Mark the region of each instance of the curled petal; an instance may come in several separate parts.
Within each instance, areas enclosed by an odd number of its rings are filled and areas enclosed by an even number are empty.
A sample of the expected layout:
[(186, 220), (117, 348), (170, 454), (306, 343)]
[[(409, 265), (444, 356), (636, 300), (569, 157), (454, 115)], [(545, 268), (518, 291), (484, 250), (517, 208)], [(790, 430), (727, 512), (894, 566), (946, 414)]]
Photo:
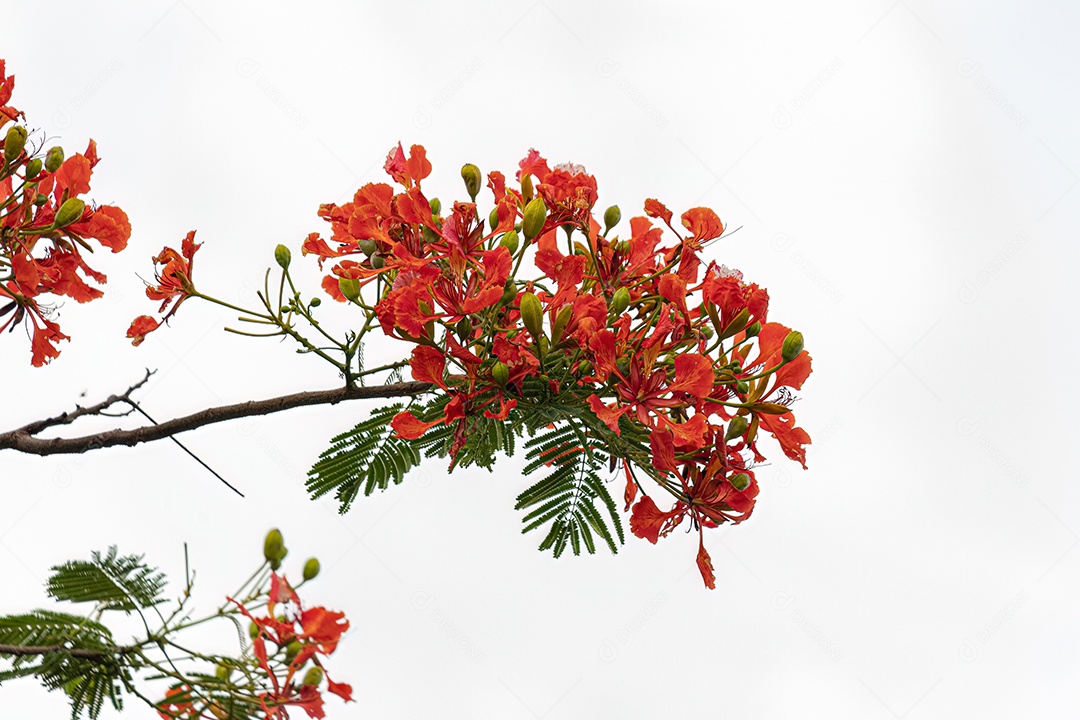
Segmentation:
[(399, 438), (410, 440), (415, 440), (420, 438), (429, 429), (441, 423), (441, 418), (432, 422), (424, 422), (418, 419), (410, 411), (404, 411), (397, 414), (391, 422), (391, 426), (395, 431)]

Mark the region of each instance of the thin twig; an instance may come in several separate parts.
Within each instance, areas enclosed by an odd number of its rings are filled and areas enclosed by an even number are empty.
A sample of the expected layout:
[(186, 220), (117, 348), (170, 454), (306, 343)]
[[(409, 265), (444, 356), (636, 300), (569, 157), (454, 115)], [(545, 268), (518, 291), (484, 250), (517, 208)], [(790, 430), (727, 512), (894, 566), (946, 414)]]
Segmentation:
[[(245, 497), (243, 493), (225, 479), (182, 443), (174, 437), (170, 437), (170, 439), (186, 453), (229, 488), (241, 497)], [(156, 426), (158, 423), (135, 402), (127, 398), (126, 402), (135, 410)]]

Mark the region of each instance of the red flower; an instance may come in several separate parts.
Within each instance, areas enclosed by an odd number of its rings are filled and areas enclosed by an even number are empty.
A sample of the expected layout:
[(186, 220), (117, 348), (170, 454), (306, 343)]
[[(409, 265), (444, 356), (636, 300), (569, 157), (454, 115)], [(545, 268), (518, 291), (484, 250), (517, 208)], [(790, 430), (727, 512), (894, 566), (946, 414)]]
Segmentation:
[(169, 247), (165, 247), (158, 256), (153, 258), (154, 263), (162, 267), (156, 270), (157, 285), (147, 284), (146, 295), (153, 300), (162, 300), (159, 312), (163, 312), (172, 304), (167, 313), (154, 325), (154, 319), (145, 315), (135, 318), (127, 332), (127, 337), (131, 338), (136, 346), (142, 343), (146, 335), (168, 321), (186, 299), (196, 293), (192, 280), (193, 256), (202, 244), (194, 242), (195, 231), (190, 231), (183, 240), (180, 253)]
[[(160, 717), (168, 720), (174, 718), (181, 717), (186, 714), (195, 712), (192, 700), (192, 691), (190, 687), (186, 686), (171, 688), (166, 691), (165, 699), (157, 703), (158, 712)], [(171, 698), (179, 698), (176, 700), (171, 700)]]

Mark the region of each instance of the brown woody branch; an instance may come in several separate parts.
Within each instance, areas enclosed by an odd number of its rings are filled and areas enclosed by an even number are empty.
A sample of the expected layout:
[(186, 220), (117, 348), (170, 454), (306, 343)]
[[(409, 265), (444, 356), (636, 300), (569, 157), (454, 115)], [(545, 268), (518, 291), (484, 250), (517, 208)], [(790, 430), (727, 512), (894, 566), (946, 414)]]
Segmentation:
[(339, 403), (350, 400), (415, 396), (428, 391), (434, 386), (423, 382), (403, 382), (378, 386), (344, 387), (331, 390), (302, 392), (269, 399), (208, 408), (189, 415), (152, 425), (129, 430), (116, 429), (79, 437), (65, 438), (42, 438), (35, 436), (46, 428), (67, 424), (81, 416), (105, 414), (106, 409), (118, 404), (136, 405), (129, 395), (149, 378), (149, 370), (145, 378), (122, 394), (112, 396), (101, 403), (87, 408), (78, 407), (75, 411), (32, 423), (20, 428), (0, 434), (0, 449), (10, 449), (29, 454), (44, 455), (81, 453), (96, 449), (115, 446), (130, 446), (162, 439), (208, 425), (230, 420), (275, 413), (298, 407)]
[(76, 648), (69, 648), (62, 645), (38, 646), (10, 645), (0, 644), (0, 655), (15, 656), (35, 656), (53, 653), (64, 653), (73, 657), (85, 659), (99, 663), (105, 662), (120, 654), (131, 651), (131, 648), (114, 648), (111, 652)]

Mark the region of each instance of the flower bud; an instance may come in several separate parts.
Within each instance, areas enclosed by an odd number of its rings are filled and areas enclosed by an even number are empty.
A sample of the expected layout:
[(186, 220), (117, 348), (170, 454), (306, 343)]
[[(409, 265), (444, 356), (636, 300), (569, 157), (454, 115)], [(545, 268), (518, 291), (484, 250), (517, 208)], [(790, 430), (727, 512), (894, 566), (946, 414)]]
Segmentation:
[(43, 168), (43, 161), (39, 158), (33, 158), (26, 164), (25, 177), (27, 180), (31, 180), (39, 174)]
[(513, 301), (516, 298), (517, 292), (516, 282), (512, 279), (508, 279), (504, 286), (504, 292), (500, 300), (500, 304), (507, 304)]
[(43, 205), (48, 202), (48, 198), (45, 194), (38, 193), (34, 200), (34, 204), (38, 206)]
[(538, 342), (543, 335), (543, 309), (540, 300), (531, 292), (525, 292), (520, 301), (520, 311), (523, 322), (533, 339)]
[(527, 174), (521, 179), (521, 192), (523, 199), (527, 202), (531, 201), (534, 196), (534, 189), (531, 175)]
[(461, 342), (466, 342), (467, 338), (471, 337), (473, 330), (473, 326), (468, 317), (462, 317), (455, 326), (456, 332)]
[(303, 579), (306, 581), (314, 579), (319, 574), (320, 568), (320, 564), (317, 558), (309, 558), (306, 562), (303, 568)]
[(501, 246), (506, 248), (513, 255), (517, 251), (519, 244), (519, 236), (516, 230), (511, 230), (502, 236), (500, 243)]
[(287, 551), (283, 543), (283, 535), (279, 529), (275, 528), (268, 532), (264, 542), (264, 557), (269, 562), (272, 569), (277, 570), (285, 556)]
[(489, 214), (488, 221), (488, 225), (491, 231), (493, 231), (497, 228), (499, 223), (498, 212), (498, 208), (493, 208)]
[(355, 302), (359, 299), (360, 291), (360, 285), (358, 280), (353, 278), (339, 278), (338, 284), (340, 291), (345, 298), (351, 301)]
[(715, 332), (712, 326), (706, 324), (701, 326), (700, 330), (702, 334), (706, 339), (710, 339), (714, 336)]
[(526, 240), (530, 241), (538, 235), (543, 228), (547, 215), (547, 208), (542, 198), (538, 197), (529, 202), (525, 209), (522, 224), (522, 230)]
[(786, 337), (783, 343), (781, 353), (782, 359), (785, 363), (791, 362), (797, 358), (802, 351), (804, 346), (804, 339), (802, 333), (798, 331), (791, 331)]
[(56, 172), (63, 162), (65, 157), (63, 149), (58, 146), (52, 148), (47, 152), (44, 166), (46, 171), (51, 172)]
[(429, 204), (432, 214), (436, 216), (440, 215), (441, 211), (441, 202), (438, 198), (434, 198), (429, 201)]
[(618, 224), (621, 219), (621, 211), (617, 205), (613, 205), (606, 210), (603, 217), (605, 225), (604, 235), (607, 235), (614, 226)]
[(320, 306), (322, 301), (319, 297), (313, 297), (309, 303), (309, 307), (313, 307), (312, 308)]
[(569, 323), (573, 313), (573, 306), (568, 304), (560, 310), (552, 326), (552, 342), (557, 343), (561, 341), (565, 329)]
[(613, 295), (609, 307), (609, 312), (617, 316), (621, 315), (627, 308), (630, 302), (630, 294), (626, 287), (619, 287)]
[(291, 252), (289, 248), (282, 244), (278, 244), (275, 249), (274, 255), (276, 261), (281, 268), (286, 269), (289, 267), (291, 260)]
[(57, 227), (64, 227), (78, 221), (82, 216), (85, 209), (85, 204), (81, 199), (72, 197), (65, 201), (57, 212), (54, 221)]
[(5, 164), (9, 164), (16, 160), (21, 154), (25, 146), (28, 134), (27, 128), (20, 126), (13, 126), (8, 131), (4, 143), (4, 152)]
[(302, 644), (297, 640), (291, 640), (285, 647), (285, 656), (286, 662), (291, 662), (300, 652), (303, 648)]
[(231, 674), (231, 668), (223, 664), (218, 664), (215, 670), (215, 674), (218, 679), (223, 681), (227, 681)]
[(744, 416), (735, 416), (729, 423), (727, 431), (725, 435), (725, 442), (741, 436), (744, 434), (748, 426), (748, 422)]
[(371, 257), (370, 261), (372, 268), (376, 269), (380, 269), (384, 267), (386, 263), (385, 256), (377, 254)]
[(739, 491), (745, 490), (750, 485), (750, 479), (748, 475), (744, 473), (737, 473), (729, 478), (729, 481), (734, 488)]
[(461, 176), (464, 182), (466, 189), (474, 203), (481, 186), (482, 178), (480, 169), (474, 164), (469, 163), (464, 165), (461, 169)]
[(745, 328), (749, 319), (749, 309), (743, 308), (722, 331), (721, 338), (725, 339), (733, 336), (737, 333)]
[(378, 249), (378, 245), (374, 240), (368, 239), (363, 239), (358, 242), (358, 247), (365, 256), (369, 257), (376, 253)]
[(746, 340), (756, 336), (760, 333), (762, 327), (760, 321), (758, 321), (746, 328), (745, 334)]
[(251, 622), (249, 626), (249, 634), (250, 638), (254, 639), (258, 636), (260, 632), (260, 628), (255, 622)]
[(320, 685), (324, 677), (324, 672), (319, 666), (312, 666), (307, 672), (304, 677), (302, 685), (307, 686), (316, 686)]
[(492, 368), (492, 377), (496, 384), (501, 388), (505, 388), (509, 378), (509, 369), (507, 365), (500, 361), (497, 361)]

